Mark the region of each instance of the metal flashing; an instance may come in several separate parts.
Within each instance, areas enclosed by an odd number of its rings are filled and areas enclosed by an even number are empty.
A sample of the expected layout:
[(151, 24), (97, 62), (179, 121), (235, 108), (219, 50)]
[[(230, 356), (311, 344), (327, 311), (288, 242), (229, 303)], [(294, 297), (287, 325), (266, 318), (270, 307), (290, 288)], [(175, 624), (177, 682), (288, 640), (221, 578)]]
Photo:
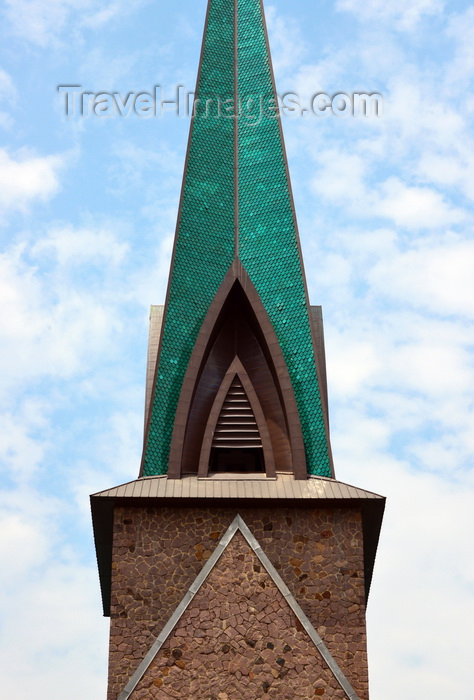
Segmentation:
[(231, 505), (240, 508), (242, 503), (248, 506), (270, 505), (275, 508), (292, 506), (318, 508), (346, 507), (361, 509), (364, 545), (364, 572), (366, 602), (368, 598), (385, 505), (385, 497), (329, 478), (309, 476), (306, 480), (295, 480), (292, 475), (277, 473), (276, 478), (269, 478), (262, 474), (244, 474), (240, 476), (235, 474), (217, 474), (210, 477), (186, 476), (180, 479), (171, 479), (165, 475), (141, 478), (91, 495), (91, 507), (104, 615), (110, 615), (112, 549), (114, 508), (123, 504), (137, 507), (159, 506), (184, 507), (206, 506), (219, 507)]
[[(366, 500), (385, 500), (383, 496), (329, 478), (309, 476), (307, 480), (295, 480), (293, 475), (279, 473), (276, 478), (269, 478), (262, 474), (249, 475), (223, 474), (216, 474), (209, 478), (200, 478), (196, 475), (184, 477), (180, 479), (170, 479), (165, 476), (143, 477), (137, 480), (95, 494), (90, 498), (125, 498), (140, 499), (153, 498), (157, 488), (160, 498), (186, 500), (191, 498), (216, 500), (248, 498), (245, 488), (246, 484), (256, 482), (265, 484), (265, 493), (260, 496), (254, 491), (251, 498), (277, 500), (339, 500), (343, 501)], [(215, 484), (220, 482), (225, 483), (228, 489), (226, 493), (214, 490)]]
[(220, 540), (212, 554), (188, 590), (136, 670), (119, 696), (117, 700), (127, 700), (143, 677), (152, 662), (195, 596), (198, 592), (236, 533), (239, 530), (254, 553), (281, 593), (314, 644), (349, 700), (359, 700), (358, 696), (312, 624), (305, 614), (288, 588), (262, 549), (260, 545), (240, 515), (238, 514)]
[(150, 307), (149, 326), (149, 331), (146, 376), (145, 403), (145, 430), (148, 423), (151, 403), (152, 399), (157, 360), (163, 319), (164, 309), (164, 305), (153, 305)]

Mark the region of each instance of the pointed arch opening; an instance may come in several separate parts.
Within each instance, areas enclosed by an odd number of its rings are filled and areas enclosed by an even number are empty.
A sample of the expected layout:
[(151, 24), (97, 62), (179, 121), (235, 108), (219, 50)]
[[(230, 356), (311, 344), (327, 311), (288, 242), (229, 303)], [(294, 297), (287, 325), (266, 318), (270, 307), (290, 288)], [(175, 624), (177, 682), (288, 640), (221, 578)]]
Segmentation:
[(272, 477), (276, 475), (271, 439), (265, 417), (256, 392), (239, 358), (236, 356), (226, 373), (215, 397), (204, 434), (199, 464), (199, 476), (204, 477), (211, 473), (264, 473)]
[[(235, 261), (225, 278), (210, 308), (197, 340), (182, 387), (171, 444), (168, 477), (179, 478), (186, 473), (206, 476), (214, 472), (263, 472), (268, 476), (274, 476), (278, 472), (294, 473), (296, 478), (307, 478), (304, 448), (298, 412), (291, 382), (282, 353), (271, 323), (260, 299), (241, 263)], [(230, 440), (219, 445), (219, 438), (230, 437), (229, 433), (216, 435), (219, 418), (230, 388), (236, 377), (241, 386), (256, 423), (262, 446), (241, 442), (239, 447), (230, 447)]]

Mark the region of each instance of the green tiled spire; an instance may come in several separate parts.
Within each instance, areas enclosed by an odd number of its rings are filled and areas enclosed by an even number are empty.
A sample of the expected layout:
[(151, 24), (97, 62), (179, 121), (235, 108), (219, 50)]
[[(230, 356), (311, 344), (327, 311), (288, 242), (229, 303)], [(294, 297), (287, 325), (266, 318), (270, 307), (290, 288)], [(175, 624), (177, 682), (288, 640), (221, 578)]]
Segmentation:
[[(234, 257), (239, 257), (257, 290), (268, 313), (279, 341), (293, 385), (300, 416), (309, 473), (331, 477), (329, 450), (313, 348), (304, 275), (279, 120), (273, 110), (274, 87), (261, 0), (209, 0), (196, 98), (200, 101), (193, 119), (172, 265), (154, 399), (145, 451), (143, 474), (166, 474), (175, 414), (183, 380), (196, 338), (211, 303)], [(240, 100), (244, 103), (235, 127), (233, 108)]]

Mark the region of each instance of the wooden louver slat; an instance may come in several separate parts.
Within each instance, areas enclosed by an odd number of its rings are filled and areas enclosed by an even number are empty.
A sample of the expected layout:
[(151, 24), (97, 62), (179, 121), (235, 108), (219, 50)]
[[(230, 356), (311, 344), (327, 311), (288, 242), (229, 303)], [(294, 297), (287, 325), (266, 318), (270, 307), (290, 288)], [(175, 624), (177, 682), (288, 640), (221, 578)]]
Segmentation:
[(220, 413), (213, 436), (212, 447), (217, 448), (245, 449), (252, 448), (262, 448), (262, 443), (260, 434), (250, 402), (240, 380), (236, 375), (230, 387)]

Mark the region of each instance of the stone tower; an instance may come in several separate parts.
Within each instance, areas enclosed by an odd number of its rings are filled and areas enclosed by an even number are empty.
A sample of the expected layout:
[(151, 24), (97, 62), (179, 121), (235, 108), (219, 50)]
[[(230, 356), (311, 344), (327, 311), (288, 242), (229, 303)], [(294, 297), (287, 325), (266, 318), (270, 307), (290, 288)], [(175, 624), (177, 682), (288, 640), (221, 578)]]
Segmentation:
[(108, 700), (148, 700), (172, 698), (187, 700), (237, 700), (255, 698), (368, 698), (365, 610), (385, 501), (382, 497), (335, 480), (329, 438), (324, 348), (321, 309), (309, 304), (261, 0), (209, 0), (168, 289), (164, 307), (151, 307), (143, 457), (138, 480), (92, 495), (91, 502), (104, 612), (111, 619)]

